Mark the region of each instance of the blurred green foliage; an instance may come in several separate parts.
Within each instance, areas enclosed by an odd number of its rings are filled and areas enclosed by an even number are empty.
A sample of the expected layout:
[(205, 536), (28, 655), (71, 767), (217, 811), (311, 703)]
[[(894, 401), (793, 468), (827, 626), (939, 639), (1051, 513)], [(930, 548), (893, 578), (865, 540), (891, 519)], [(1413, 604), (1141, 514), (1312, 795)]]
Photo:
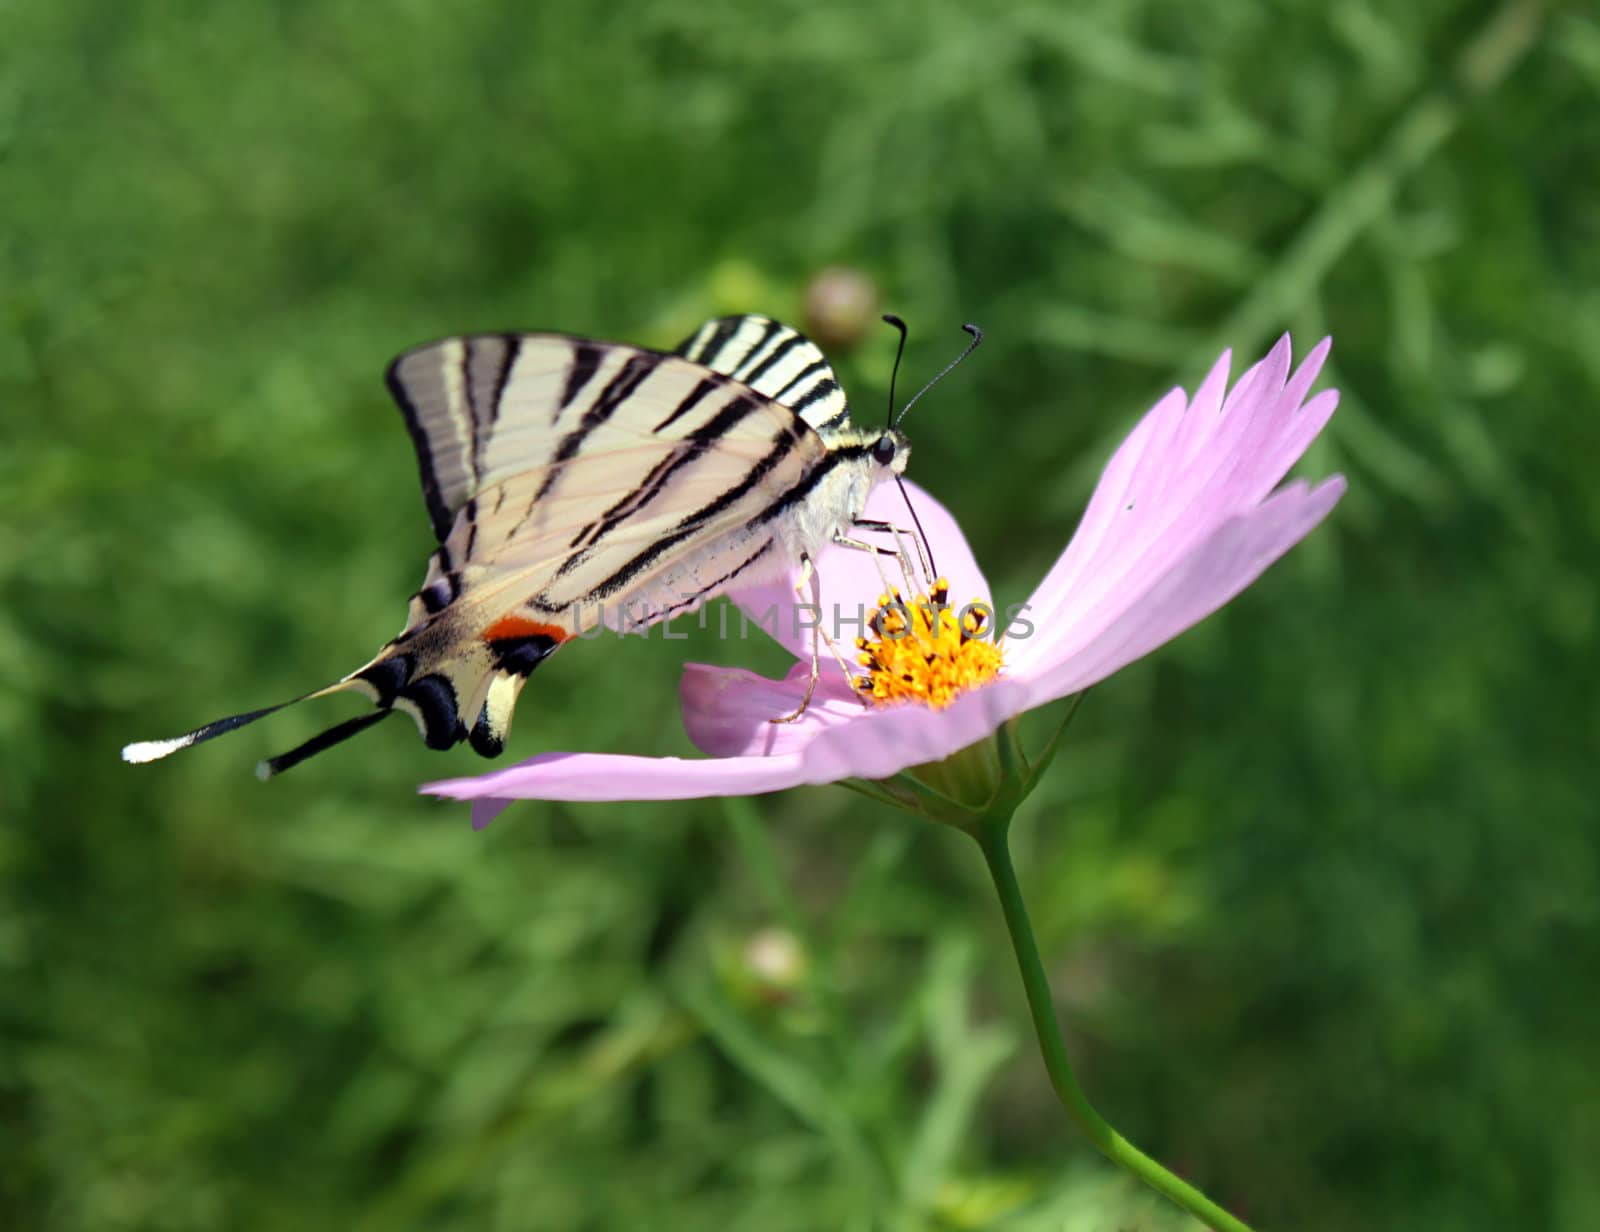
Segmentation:
[[(1349, 473), (1352, 491), (1329, 524), (1222, 615), (1092, 693), (1045, 787), (1019, 818), (1019, 856), (1086, 1087), (1125, 1133), (1264, 1227), (1482, 1229), (1600, 1227), (1600, 883), (1595, 826), (1600, 417), (1600, 24), (1586, 5), (1195, 0), (837, 4), (130, 4), (21, 0), (0, 7), (0, 809), (0, 1225), (17, 1229), (621, 1228), (1159, 1230), (1181, 1222), (1095, 1158), (1048, 1097), (994, 904), (969, 844), (830, 788), (726, 805), (516, 806), (481, 836), (415, 783), (482, 768), (468, 751), (428, 755), (398, 721), (263, 788), (249, 769), (339, 715), (295, 712), (153, 768), (118, 764), (120, 744), (291, 695), (351, 668), (397, 628), (430, 546), (408, 443), (376, 374), (406, 344), (472, 328), (543, 327), (666, 345), (715, 311), (797, 313), (808, 277), (836, 261), (867, 271), (913, 326), (912, 377), (945, 360), (973, 318), (989, 341), (916, 415), (914, 474), (960, 512), (1003, 602), (1022, 598), (1062, 545), (1117, 434), (1171, 382), (1193, 384), (1223, 344), (1251, 357), (1284, 328), (1304, 347), (1330, 331), (1343, 407), (1306, 469)], [(642, 639), (559, 656), (526, 692), (511, 748), (688, 752), (676, 715), (677, 645)], [(886, 329), (839, 363), (859, 406), (883, 399), (893, 340)], [(793, 973), (751, 961), (777, 928), (803, 949)], [(690, 652), (771, 666), (758, 646), (690, 643)]]

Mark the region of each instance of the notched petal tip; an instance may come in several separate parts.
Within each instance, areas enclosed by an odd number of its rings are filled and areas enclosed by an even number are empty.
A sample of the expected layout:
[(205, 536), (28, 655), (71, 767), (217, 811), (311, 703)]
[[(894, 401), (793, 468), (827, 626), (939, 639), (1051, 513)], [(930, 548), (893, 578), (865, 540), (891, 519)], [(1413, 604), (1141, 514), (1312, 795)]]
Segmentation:
[[(1324, 336), (1303, 358), (1285, 386), (1285, 399), (1292, 408), (1300, 405), (1321, 371), (1331, 350), (1332, 342), (1331, 336)], [(1337, 396), (1337, 391), (1323, 391), (1333, 393)]]
[(1310, 499), (1315, 502), (1326, 501), (1326, 509), (1331, 510), (1344, 495), (1348, 487), (1347, 479), (1341, 472), (1329, 476), (1311, 490)]
[(1189, 404), (1190, 411), (1205, 414), (1216, 413), (1223, 405), (1223, 399), (1228, 386), (1228, 379), (1233, 356), (1232, 348), (1226, 348), (1211, 367)]

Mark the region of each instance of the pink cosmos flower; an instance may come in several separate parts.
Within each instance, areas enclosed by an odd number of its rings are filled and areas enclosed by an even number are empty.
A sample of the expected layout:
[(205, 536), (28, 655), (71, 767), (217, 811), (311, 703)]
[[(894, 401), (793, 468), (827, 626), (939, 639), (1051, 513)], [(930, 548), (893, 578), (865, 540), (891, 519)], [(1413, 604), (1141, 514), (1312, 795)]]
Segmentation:
[[(1106, 465), (1075, 536), (1030, 597), (1024, 613), (1030, 636), (1005, 638), (1001, 673), (938, 710), (914, 703), (865, 707), (827, 656), (811, 704), (793, 724), (769, 721), (798, 708), (809, 676), (810, 638), (787, 619), (777, 620), (776, 636), (800, 661), (781, 681), (736, 668), (687, 664), (680, 687), (686, 729), (706, 759), (550, 752), (498, 772), (424, 785), (423, 792), (473, 801), (473, 824), (482, 827), (512, 799), (607, 800), (677, 799), (753, 794), (851, 779), (884, 781), (910, 768), (940, 761), (989, 737), (1014, 716), (1085, 689), (1182, 633), (1237, 595), (1327, 516), (1346, 488), (1341, 476), (1274, 489), (1322, 429), (1337, 405), (1336, 389), (1306, 397), (1330, 349), (1324, 338), (1292, 374), (1287, 334), (1228, 390), (1229, 351), (1220, 356), (1193, 398), (1174, 388), (1144, 416)], [(954, 604), (990, 597), (987, 583), (954, 517), (927, 493), (913, 488), (912, 497)], [(883, 590), (877, 566), (867, 553), (833, 548), (818, 559), (822, 613), (855, 613)], [(752, 617), (793, 608), (794, 593), (779, 583), (732, 596)], [(904, 520), (898, 493), (883, 484), (867, 503), (866, 518)]]

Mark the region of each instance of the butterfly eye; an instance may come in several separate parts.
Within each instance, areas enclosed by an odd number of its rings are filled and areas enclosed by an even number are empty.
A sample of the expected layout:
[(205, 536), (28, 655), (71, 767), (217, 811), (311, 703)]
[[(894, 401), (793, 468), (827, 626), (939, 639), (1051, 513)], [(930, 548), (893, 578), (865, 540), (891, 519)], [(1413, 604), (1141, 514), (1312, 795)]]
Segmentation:
[(886, 433), (878, 438), (873, 447), (873, 458), (881, 466), (887, 467), (891, 465), (896, 455), (896, 445), (891, 436)]

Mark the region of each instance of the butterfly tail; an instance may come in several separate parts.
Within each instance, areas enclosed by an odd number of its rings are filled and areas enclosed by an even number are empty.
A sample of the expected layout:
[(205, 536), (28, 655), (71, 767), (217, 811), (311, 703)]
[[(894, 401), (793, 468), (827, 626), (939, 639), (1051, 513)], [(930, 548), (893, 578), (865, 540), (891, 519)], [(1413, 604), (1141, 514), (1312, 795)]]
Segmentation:
[(290, 701), (249, 712), (222, 718), (174, 738), (133, 742), (125, 745), (121, 751), (122, 760), (131, 764), (141, 764), (161, 759), (190, 746), (204, 742), (248, 724), (284, 708), (301, 699)]
[[(370, 697), (378, 709), (328, 728), (288, 752), (259, 763), (257, 777), (268, 779), (354, 736), (395, 711), (412, 716), (425, 743), (430, 748), (445, 749), (467, 740), (481, 756), (494, 757), (503, 751), (517, 698), (532, 668), (549, 653), (508, 655), (505, 648), (492, 642), (478, 643), (482, 649), (432, 655), (399, 641), (387, 647), (372, 662), (312, 697), (346, 688), (356, 688)], [(476, 716), (470, 729), (463, 720), (468, 715)]]
[[(353, 676), (295, 698), (271, 706), (218, 719), (177, 737), (129, 743), (121, 751), (122, 760), (131, 764), (142, 764), (161, 759), (181, 750), (231, 732), (290, 706), (348, 688), (359, 687)], [(362, 716), (370, 721), (387, 713), (381, 710), (377, 715)]]
[(390, 715), (393, 711), (387, 708), (381, 708), (340, 723), (319, 733), (288, 752), (263, 760), (256, 765), (256, 776), (264, 781), (347, 739)]
[[(258, 710), (245, 710), (245, 714), (227, 715), (183, 734), (159, 741), (135, 741), (122, 747), (122, 761), (134, 765), (161, 760), (182, 750), (218, 738), (267, 716), (313, 698), (325, 698), (328, 694), (346, 690), (359, 690), (371, 696), (373, 690), (358, 680), (358, 674), (350, 674), (340, 680), (271, 706), (265, 706)], [(284, 768), (306, 759), (315, 753), (353, 735), (390, 712), (385, 707), (374, 714), (362, 715), (357, 726), (344, 723), (321, 734), (296, 751), (297, 757)], [(351, 730), (329, 739), (344, 726), (353, 726)], [(326, 741), (315, 750), (307, 747), (318, 741)], [(272, 758), (273, 763), (283, 758)]]
[[(493, 758), (503, 750), (517, 698), (530, 672), (561, 643), (548, 633), (528, 634), (519, 630), (516, 636), (476, 639), (464, 644), (441, 638), (430, 652), (428, 638), (401, 638), (388, 645), (368, 664), (331, 684), (277, 705), (222, 718), (174, 738), (131, 743), (122, 749), (122, 760), (131, 763), (148, 763), (242, 727), (292, 705), (342, 691), (358, 691), (374, 703), (376, 710), (335, 724), (285, 753), (260, 762), (257, 777), (268, 779), (355, 735), (398, 710), (412, 716), (427, 746), (441, 750), (467, 740), (480, 755)], [(464, 716), (473, 716), (472, 727), (465, 725)]]

